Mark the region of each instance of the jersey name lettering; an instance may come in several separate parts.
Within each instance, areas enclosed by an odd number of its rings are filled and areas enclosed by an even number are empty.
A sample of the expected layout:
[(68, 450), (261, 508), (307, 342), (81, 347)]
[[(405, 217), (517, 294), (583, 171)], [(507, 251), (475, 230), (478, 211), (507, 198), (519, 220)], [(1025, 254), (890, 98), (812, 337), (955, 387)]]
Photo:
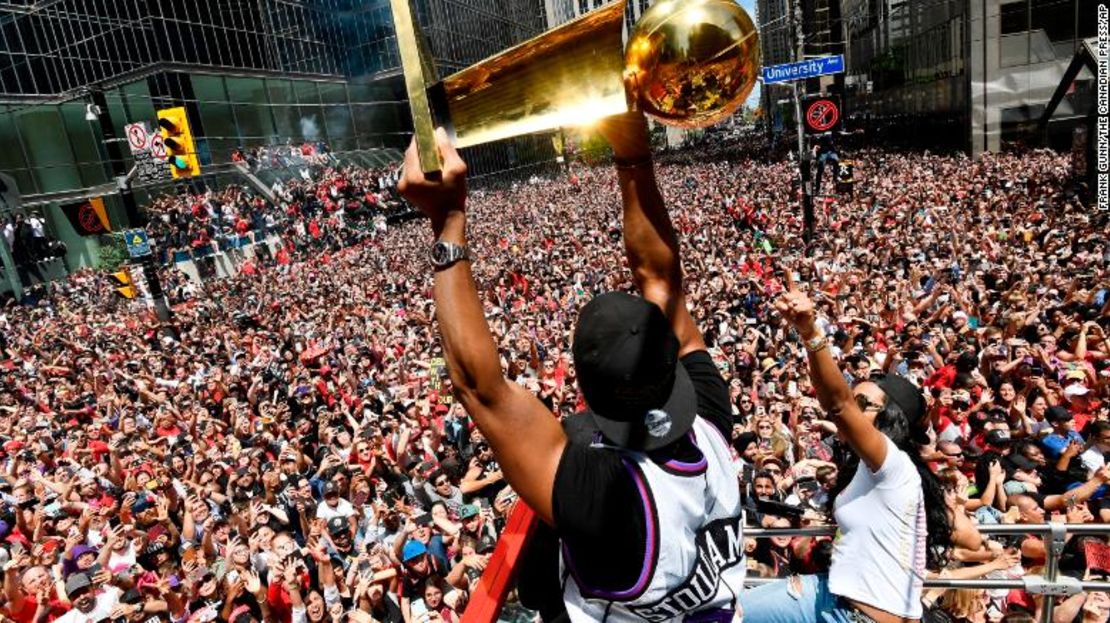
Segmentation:
[[(684, 581), (659, 601), (647, 606), (629, 608), (633, 613), (649, 621), (656, 622), (666, 621), (682, 614), (692, 612), (714, 600), (718, 590), (722, 571), (738, 564), (743, 558), (742, 517), (718, 519), (703, 527), (696, 536), (697, 560), (694, 568)], [(738, 591), (743, 587), (733, 587)]]

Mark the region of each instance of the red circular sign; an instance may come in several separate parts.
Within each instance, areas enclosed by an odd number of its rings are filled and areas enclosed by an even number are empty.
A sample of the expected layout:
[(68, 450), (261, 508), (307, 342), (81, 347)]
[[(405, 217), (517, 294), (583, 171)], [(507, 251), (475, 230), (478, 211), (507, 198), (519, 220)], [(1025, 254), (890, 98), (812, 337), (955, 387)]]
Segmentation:
[(131, 125), (128, 129), (128, 139), (129, 143), (134, 150), (144, 150), (147, 146), (147, 133), (145, 129), (138, 125)]
[(151, 137), (150, 147), (152, 155), (158, 159), (165, 160), (167, 156), (164, 142), (160, 134), (156, 134)]
[(836, 126), (839, 120), (840, 113), (837, 105), (834, 101), (822, 99), (812, 102), (806, 111), (806, 123), (813, 132), (824, 132), (829, 130)]
[(91, 233), (95, 233), (104, 231), (104, 226), (95, 210), (91, 204), (87, 203), (81, 205), (78, 211), (78, 220), (85, 231)]

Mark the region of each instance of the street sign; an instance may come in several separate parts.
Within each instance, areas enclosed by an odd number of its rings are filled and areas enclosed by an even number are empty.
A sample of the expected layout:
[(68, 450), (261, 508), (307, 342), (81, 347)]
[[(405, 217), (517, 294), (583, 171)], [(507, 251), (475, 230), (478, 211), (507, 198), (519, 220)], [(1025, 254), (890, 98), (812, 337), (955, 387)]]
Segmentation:
[(141, 184), (147, 184), (170, 181), (173, 177), (165, 161), (166, 155), (162, 137), (157, 133), (151, 132), (145, 122), (126, 124), (125, 129), (125, 135), (136, 165), (136, 179)]
[(141, 229), (133, 229), (127, 231), (123, 234), (128, 251), (131, 258), (136, 259), (150, 255), (152, 251), (147, 233)]
[(165, 162), (167, 157), (164, 140), (160, 134), (153, 134), (150, 139), (150, 151), (154, 158), (161, 161)]
[(832, 96), (819, 96), (805, 99), (802, 106), (804, 118), (803, 118), (807, 134), (820, 134), (834, 130), (839, 127), (841, 119), (841, 111), (838, 97)]
[(102, 197), (94, 197), (87, 200), (61, 205), (60, 208), (77, 234), (81, 236), (91, 236), (110, 233), (111, 227)]
[(771, 84), (790, 82), (825, 75), (841, 73), (845, 71), (844, 55), (835, 55), (809, 59), (797, 62), (771, 66), (763, 68), (763, 84)]
[(134, 123), (126, 125), (125, 131), (132, 154), (146, 150), (149, 144), (149, 135), (144, 123)]

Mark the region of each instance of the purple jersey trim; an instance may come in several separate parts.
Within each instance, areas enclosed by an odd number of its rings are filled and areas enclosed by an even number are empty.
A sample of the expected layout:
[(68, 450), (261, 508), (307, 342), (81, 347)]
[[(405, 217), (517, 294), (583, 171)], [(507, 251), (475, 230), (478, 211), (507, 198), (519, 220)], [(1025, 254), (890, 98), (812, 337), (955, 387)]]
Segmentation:
[(658, 553), (658, 524), (654, 500), (640, 470), (623, 458), (622, 463), (631, 476), (641, 496), (647, 532), (647, 541), (640, 575), (635, 585), (624, 591), (608, 591), (592, 589), (581, 581), (570, 552), (564, 541), (562, 545), (564, 558), (582, 595), (587, 598), (615, 601), (629, 601), (637, 598), (645, 591), (656, 566)]
[(708, 465), (708, 461), (705, 455), (697, 445), (696, 437), (692, 429), (688, 435), (691, 442), (698, 451), (701, 456), (701, 460), (694, 462), (683, 462), (672, 458), (661, 465), (666, 471), (686, 476), (704, 473), (707, 469)]

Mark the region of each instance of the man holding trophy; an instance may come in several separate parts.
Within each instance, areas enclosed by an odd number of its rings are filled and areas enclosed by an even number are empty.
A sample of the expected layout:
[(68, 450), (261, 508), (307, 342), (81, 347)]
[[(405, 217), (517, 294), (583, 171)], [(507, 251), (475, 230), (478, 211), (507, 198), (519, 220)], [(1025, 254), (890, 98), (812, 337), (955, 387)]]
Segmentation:
[(504, 377), (469, 263), (478, 259), (466, 248), (466, 167), (442, 130), (436, 133), (443, 166), (439, 180), (425, 180), (414, 143), (407, 153), (401, 192), (430, 218), (435, 242), (431, 250), (437, 317), (452, 380), (459, 399), (491, 445), (511, 486), (561, 538), (564, 599), (571, 620), (668, 620), (701, 610), (712, 611), (713, 620), (731, 620), (744, 579), (741, 499), (737, 482), (738, 467), (730, 450), (731, 416), (727, 386), (706, 350), (702, 336), (685, 305), (677, 241), (654, 181), (643, 116), (633, 113), (604, 124), (617, 156), (624, 208), (624, 242), (640, 296), (614, 292), (598, 296), (581, 310), (572, 349), (580, 386), (597, 429), (588, 439), (569, 439), (548, 409), (533, 394)]
[[(558, 579), (566, 614), (573, 621), (738, 621), (738, 599), (746, 573), (737, 462), (728, 443), (732, 427), (728, 390), (686, 305), (678, 241), (656, 184), (643, 112), (674, 125), (707, 125), (731, 114), (751, 92), (758, 61), (757, 37), (749, 16), (732, 0), (663, 0), (645, 14), (631, 36), (623, 58), (612, 59), (612, 43), (619, 45), (623, 2), (618, 2), (442, 81), (452, 128), (430, 131), (434, 98), (426, 92), (427, 65), (419, 62), (418, 44), (404, 36), (413, 23), (402, 0), (393, 2), (416, 132), (398, 189), (432, 221), (430, 264), (435, 273), (434, 299), (448, 368), (458, 399), (489, 442), (510, 485), (559, 538)], [(639, 296), (615, 291), (598, 296), (580, 310), (572, 347), (579, 386), (589, 414), (573, 418), (567, 432), (538, 398), (504, 376), (470, 265), (481, 260), (466, 245), (466, 168), (455, 145), (469, 145), (585, 118), (601, 119), (600, 129), (613, 147), (623, 202), (623, 234), (628, 261)], [(561, 81), (589, 76), (582, 89), (544, 89), (537, 86), (537, 65), (548, 80), (556, 73)], [(529, 114), (510, 108), (524, 100)]]

